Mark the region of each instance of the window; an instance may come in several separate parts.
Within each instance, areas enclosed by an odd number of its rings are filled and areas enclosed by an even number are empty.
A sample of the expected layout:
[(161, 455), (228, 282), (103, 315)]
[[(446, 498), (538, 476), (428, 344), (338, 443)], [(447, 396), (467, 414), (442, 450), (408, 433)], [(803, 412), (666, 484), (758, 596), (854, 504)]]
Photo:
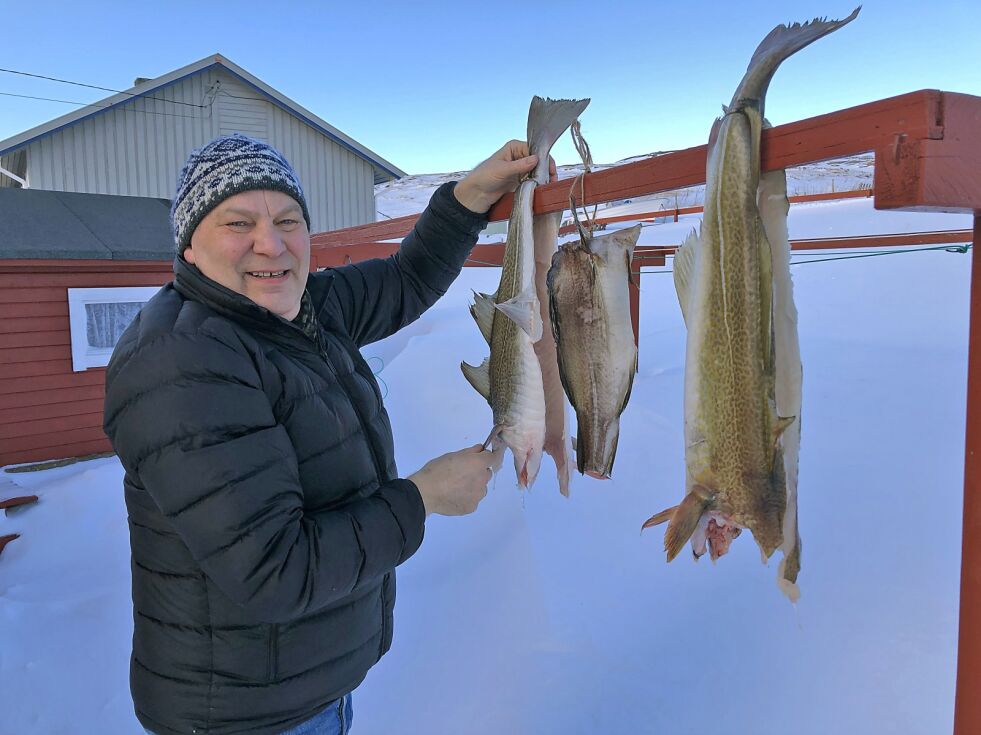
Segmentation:
[(93, 288), (69, 288), (68, 293), (73, 371), (78, 372), (89, 368), (106, 366), (119, 338), (148, 300), (159, 291), (159, 286), (147, 287)]

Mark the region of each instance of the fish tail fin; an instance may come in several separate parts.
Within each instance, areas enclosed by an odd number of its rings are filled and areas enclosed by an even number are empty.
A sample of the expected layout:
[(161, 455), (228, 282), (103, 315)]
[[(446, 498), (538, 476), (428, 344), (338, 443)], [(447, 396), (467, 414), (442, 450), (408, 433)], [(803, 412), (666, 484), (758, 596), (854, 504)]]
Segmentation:
[(762, 100), (775, 71), (784, 60), (819, 39), (842, 27), (855, 19), (861, 9), (860, 5), (846, 18), (839, 20), (831, 20), (824, 18), (816, 18), (808, 22), (776, 26), (760, 43), (752, 57), (746, 73), (733, 98), (730, 108), (738, 108), (741, 100)]
[(714, 501), (714, 496), (701, 486), (696, 485), (685, 497), (679, 505), (661, 512), (647, 520), (642, 526), (642, 530), (668, 521), (668, 527), (665, 533), (664, 545), (668, 562), (673, 560), (695, 532), (704, 513), (710, 509)]
[(551, 149), (556, 142), (588, 106), (590, 99), (553, 99), (536, 96), (532, 99), (528, 117), (527, 138), (530, 153), (539, 156), (539, 161), (534, 172), (534, 178), (540, 184), (548, 183), (548, 158)]

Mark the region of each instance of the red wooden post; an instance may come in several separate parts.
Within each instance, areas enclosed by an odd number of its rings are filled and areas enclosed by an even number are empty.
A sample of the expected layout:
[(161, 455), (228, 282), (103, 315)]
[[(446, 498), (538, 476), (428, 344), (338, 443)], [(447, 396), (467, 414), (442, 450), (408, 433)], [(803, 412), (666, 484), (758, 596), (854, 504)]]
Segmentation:
[(631, 273), (632, 280), (629, 286), (629, 296), (631, 320), (635, 339), (635, 343), (639, 348), (639, 310), (640, 292), (639, 288), (640, 276), (640, 270), (639, 267), (636, 271)]
[(978, 256), (976, 247), (981, 237), (981, 212), (976, 212), (974, 218), (974, 248), (972, 258), (965, 457), (959, 635), (954, 723), (954, 735), (975, 735), (981, 732), (981, 634), (981, 567), (978, 561), (981, 557), (981, 260)]

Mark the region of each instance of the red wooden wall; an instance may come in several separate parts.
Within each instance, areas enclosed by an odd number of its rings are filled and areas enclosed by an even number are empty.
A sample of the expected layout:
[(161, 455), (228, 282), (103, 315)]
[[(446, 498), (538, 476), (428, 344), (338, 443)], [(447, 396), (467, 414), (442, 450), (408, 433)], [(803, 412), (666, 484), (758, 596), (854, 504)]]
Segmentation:
[(67, 288), (162, 285), (173, 278), (170, 261), (117, 261), (15, 260), (0, 262), (0, 466), (4, 465), (78, 456), (111, 450), (101, 427), (105, 368), (98, 368), (76, 373), (72, 371)]

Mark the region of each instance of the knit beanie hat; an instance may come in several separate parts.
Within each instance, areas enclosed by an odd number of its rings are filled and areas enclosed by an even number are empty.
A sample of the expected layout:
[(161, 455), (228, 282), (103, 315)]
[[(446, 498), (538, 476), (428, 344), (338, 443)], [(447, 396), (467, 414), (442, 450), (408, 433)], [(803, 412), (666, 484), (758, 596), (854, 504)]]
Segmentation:
[(301, 186), (295, 171), (280, 153), (264, 142), (237, 133), (220, 137), (191, 153), (178, 178), (177, 190), (171, 206), (170, 219), (179, 255), (189, 246), (193, 232), (202, 219), (225, 199), (241, 192), (255, 190), (273, 190), (282, 192), (294, 198), (299, 204), (309, 230), (310, 217)]

